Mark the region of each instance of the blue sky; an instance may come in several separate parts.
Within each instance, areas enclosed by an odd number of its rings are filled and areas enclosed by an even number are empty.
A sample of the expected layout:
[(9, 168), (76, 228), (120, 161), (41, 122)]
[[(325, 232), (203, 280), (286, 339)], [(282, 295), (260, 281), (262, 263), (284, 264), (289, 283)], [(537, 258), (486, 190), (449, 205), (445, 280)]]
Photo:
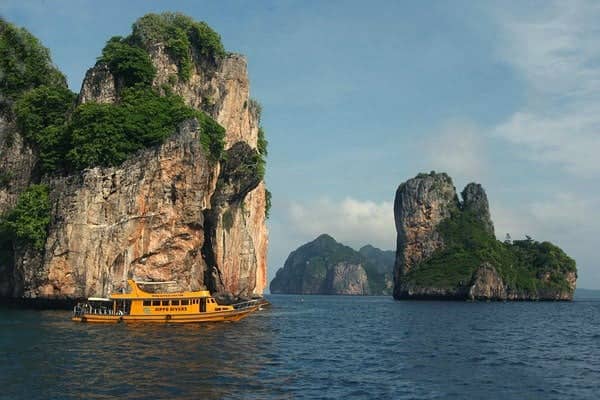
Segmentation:
[(369, 243), (385, 249), (394, 249), (395, 235), (392, 206), (397, 185), (421, 171), (446, 171), (452, 176), (459, 191), (470, 181), (480, 182), (487, 190), (498, 237), (503, 238), (508, 231), (514, 239), (527, 235), (561, 245), (579, 264), (579, 287), (600, 288), (600, 275), (595, 252), (600, 224), (600, 159), (600, 34), (596, 27), (600, 16), (600, 3), (589, 1), (474, 2), (470, 1), (270, 1), (151, 1), (31, 1), (3, 0), (0, 13), (13, 23), (25, 27), (42, 40), (74, 91), (79, 91), (82, 79), (110, 36), (128, 34), (133, 21), (148, 12), (179, 11), (206, 22), (221, 34), (225, 47), (248, 57), (252, 96), (263, 104), (263, 122), (270, 144), (267, 182), (274, 196), (270, 222), (269, 277), (273, 277), (289, 252), (325, 231), (353, 248)]

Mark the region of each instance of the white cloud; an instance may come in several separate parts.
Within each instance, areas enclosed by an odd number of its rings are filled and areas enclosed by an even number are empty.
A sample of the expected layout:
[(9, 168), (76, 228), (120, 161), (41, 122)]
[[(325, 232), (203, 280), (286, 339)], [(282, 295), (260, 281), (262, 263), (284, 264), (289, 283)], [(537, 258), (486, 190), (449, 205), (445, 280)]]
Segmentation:
[(583, 237), (595, 233), (600, 222), (600, 199), (583, 197), (574, 193), (557, 193), (553, 197), (540, 201), (524, 203), (520, 206), (506, 207), (502, 205), (491, 205), (492, 218), (495, 224), (497, 237), (502, 241), (508, 232), (514, 240), (528, 235), (537, 240), (564, 243), (581, 242)]
[(540, 225), (550, 225), (560, 229), (578, 230), (583, 226), (589, 226), (600, 222), (598, 208), (591, 199), (583, 198), (573, 193), (558, 193), (553, 198), (539, 202), (535, 202), (531, 204), (531, 213)]
[(600, 152), (600, 104), (589, 106), (571, 113), (548, 117), (533, 112), (517, 112), (505, 123), (497, 127), (495, 132), (513, 144), (521, 146), (523, 155), (536, 162), (558, 164), (571, 173), (580, 176), (593, 176), (600, 173), (600, 163), (598, 159)]
[(363, 201), (348, 197), (340, 201), (335, 201), (327, 197), (306, 203), (294, 202), (290, 203), (286, 216), (289, 229), (297, 232), (310, 240), (323, 233), (327, 233), (333, 236), (338, 241), (356, 248), (360, 247), (366, 244), (371, 244), (386, 250), (395, 248), (395, 240), (396, 236), (393, 212), (393, 204), (389, 202), (383, 202)]
[(429, 168), (446, 172), (455, 179), (468, 181), (474, 179), (480, 180), (486, 169), (486, 148), (483, 136), (480, 130), (473, 122), (464, 120), (454, 120), (447, 122), (433, 134), (426, 138), (424, 145), (424, 150)]
[[(507, 231), (516, 239), (527, 233), (538, 240), (548, 240), (562, 247), (577, 260), (582, 286), (598, 286), (600, 274), (596, 268), (594, 239), (600, 226), (600, 199), (596, 188), (585, 183), (587, 179), (600, 177), (600, 51), (597, 22), (600, 18), (600, 2), (583, 0), (575, 1), (544, 1), (530, 12), (524, 11), (522, 7), (513, 8), (512, 14), (496, 9), (495, 14), (501, 28), (499, 54), (502, 61), (512, 66), (525, 85), (526, 91), (525, 103), (502, 123), (491, 129), (494, 135), (513, 145), (520, 157), (542, 165), (554, 174), (556, 192), (538, 200), (523, 198), (521, 204), (513, 204), (510, 210), (500, 205), (492, 208), (497, 235), (501, 240)], [(569, 173), (567, 180), (559, 175), (560, 170)]]
[(544, 7), (536, 9), (533, 13), (524, 13), (518, 7), (511, 15), (501, 12), (499, 22), (505, 34), (504, 43), (500, 51), (501, 57), (522, 73), (533, 89), (543, 94), (556, 96), (560, 98), (576, 96), (598, 95), (597, 90), (600, 86), (600, 71), (597, 64), (600, 51), (600, 43), (596, 40), (597, 30), (597, 21), (600, 14), (600, 3), (594, 0), (582, 0), (580, 1), (544, 1)]
[(594, 176), (600, 174), (600, 163), (595, 155), (600, 153), (600, 43), (597, 39), (597, 22), (600, 18), (600, 3), (590, 1), (544, 2), (544, 9), (526, 17), (503, 14), (499, 21), (503, 31), (503, 43), (500, 53), (501, 58), (513, 67), (523, 78), (528, 90), (527, 104), (495, 129), (495, 133), (509, 142), (521, 147), (522, 155), (535, 162), (557, 164), (570, 173), (579, 176)]

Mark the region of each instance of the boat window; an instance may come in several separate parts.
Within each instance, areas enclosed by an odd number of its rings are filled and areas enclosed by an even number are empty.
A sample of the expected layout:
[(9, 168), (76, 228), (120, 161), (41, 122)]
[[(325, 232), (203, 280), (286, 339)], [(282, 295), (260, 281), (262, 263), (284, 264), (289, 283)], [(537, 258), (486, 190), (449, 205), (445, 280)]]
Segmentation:
[(169, 300), (162, 300), (162, 306), (168, 306), (169, 304)]
[(171, 303), (171, 305), (179, 305), (179, 300), (172, 300)]
[(160, 306), (161, 303), (160, 300), (153, 300), (152, 303), (153, 306)]
[(189, 304), (189, 300), (181, 300), (181, 305), (187, 305)]
[(149, 300), (144, 300), (143, 302), (143, 306), (149, 306), (151, 305), (151, 301)]

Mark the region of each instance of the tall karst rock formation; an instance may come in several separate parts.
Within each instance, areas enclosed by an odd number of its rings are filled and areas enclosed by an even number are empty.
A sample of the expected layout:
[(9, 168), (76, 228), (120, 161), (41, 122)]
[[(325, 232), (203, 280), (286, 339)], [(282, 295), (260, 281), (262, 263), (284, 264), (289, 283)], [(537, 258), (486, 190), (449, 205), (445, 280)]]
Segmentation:
[[(182, 63), (162, 40), (145, 36), (137, 45), (146, 51), (156, 72), (150, 85), (156, 92), (179, 95), (188, 106), (204, 112), (225, 128), (224, 156), (217, 160), (211, 158), (202, 142), (202, 128), (196, 119), (185, 120), (163, 143), (138, 151), (118, 166), (87, 168), (82, 172), (35, 177), (36, 152), (23, 139), (8, 111), (0, 122), (0, 142), (2, 146), (2, 169), (15, 171), (8, 186), (0, 188), (0, 211), (7, 211), (14, 207), (19, 192), (37, 180), (49, 186), (51, 217), (46, 240), (42, 252), (29, 247), (15, 249), (13, 256), (0, 258), (0, 296), (57, 299), (70, 299), (88, 296), (105, 296), (123, 285), (124, 280), (131, 277), (141, 280), (176, 280), (183, 289), (197, 289), (204, 286), (213, 292), (245, 297), (262, 294), (266, 284), (268, 234), (265, 222), (268, 197), (262, 174), (257, 173), (260, 114), (260, 105), (250, 98), (246, 59), (242, 55), (225, 53), (220, 57), (207, 56), (203, 50), (192, 44), (187, 50), (191, 65), (185, 65), (187, 76), (182, 80)], [(126, 82), (105, 62), (99, 61), (85, 76), (77, 104), (118, 104)], [(8, 135), (12, 143), (6, 146)]]
[(540, 243), (531, 239), (500, 242), (495, 237), (486, 193), (480, 184), (471, 183), (463, 189), (460, 200), (451, 179), (446, 173), (421, 174), (401, 184), (397, 189), (394, 210), (397, 233), (394, 297), (398, 299), (419, 298), (456, 299), (535, 300), (571, 300), (574, 292), (577, 274), (575, 264), (562, 250), (548, 242)]

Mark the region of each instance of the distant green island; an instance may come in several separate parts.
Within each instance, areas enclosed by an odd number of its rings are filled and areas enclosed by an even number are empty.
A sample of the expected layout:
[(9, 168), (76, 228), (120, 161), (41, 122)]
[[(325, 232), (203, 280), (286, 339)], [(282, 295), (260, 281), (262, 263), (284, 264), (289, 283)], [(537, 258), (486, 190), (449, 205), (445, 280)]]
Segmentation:
[(328, 294), (351, 295), (391, 295), (393, 282), (393, 271), (395, 252), (391, 251), (384, 251), (369, 245), (364, 246), (358, 251), (339, 243), (331, 235), (323, 234), (314, 240), (301, 246), (289, 255), (283, 268), (279, 269), (270, 286), (271, 293), (278, 294)]

